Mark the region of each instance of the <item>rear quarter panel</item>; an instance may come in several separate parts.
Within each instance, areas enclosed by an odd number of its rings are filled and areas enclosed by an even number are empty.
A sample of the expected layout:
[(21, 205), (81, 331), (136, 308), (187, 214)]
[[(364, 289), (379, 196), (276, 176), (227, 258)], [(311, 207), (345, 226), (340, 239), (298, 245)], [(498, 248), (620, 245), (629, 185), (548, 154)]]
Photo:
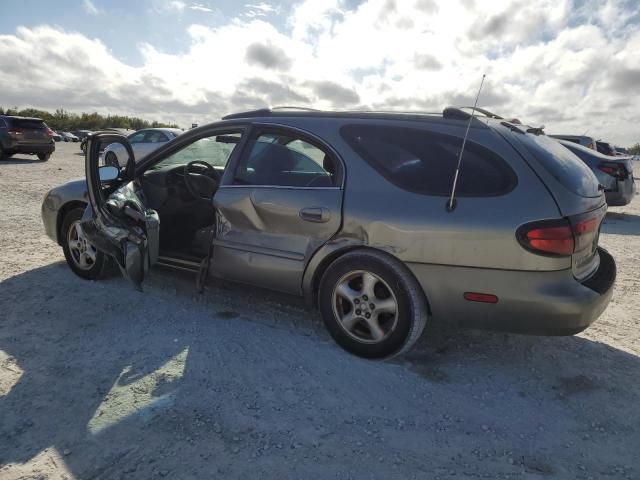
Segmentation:
[[(516, 173), (518, 180), (516, 188), (506, 195), (495, 197), (459, 197), (454, 212), (446, 211), (447, 197), (417, 194), (402, 189), (390, 183), (363, 160), (340, 136), (339, 127), (347, 123), (374, 124), (381, 122), (373, 120), (346, 120), (340, 123), (334, 121), (329, 125), (306, 125), (333, 145), (345, 160), (347, 169), (342, 231), (332, 240), (336, 244), (350, 244), (357, 243), (389, 252), (406, 263), (421, 263), (499, 269), (528, 270), (558, 270), (570, 267), (570, 260), (538, 256), (524, 250), (517, 241), (515, 231), (522, 224), (530, 221), (559, 216), (558, 208), (544, 186), (527, 165), (500, 136), (491, 129), (472, 128), (468, 139), (493, 150), (503, 157)], [(465, 123), (457, 125), (429, 124), (428, 129), (442, 133), (464, 136)], [(423, 123), (397, 121), (394, 125), (404, 125), (412, 128), (428, 128)]]

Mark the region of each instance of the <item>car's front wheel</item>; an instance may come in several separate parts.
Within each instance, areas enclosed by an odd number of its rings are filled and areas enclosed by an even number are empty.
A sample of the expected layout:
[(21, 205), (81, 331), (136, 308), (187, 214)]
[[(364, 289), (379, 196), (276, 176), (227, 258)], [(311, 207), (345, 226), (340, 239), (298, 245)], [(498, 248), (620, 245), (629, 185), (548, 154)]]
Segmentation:
[(49, 160), (49, 159), (51, 155), (50, 153), (38, 153), (37, 155), (40, 161), (45, 161)]
[(384, 253), (371, 250), (348, 252), (330, 265), (322, 277), (319, 292), (319, 306), (324, 322), (335, 341), (348, 351), (359, 356), (370, 358), (387, 358), (406, 352), (421, 335), (428, 317), (427, 302), (423, 291), (409, 270), (398, 260)]
[(65, 257), (69, 266), (74, 273), (84, 279), (95, 280), (103, 277), (107, 260), (105, 255), (89, 243), (82, 229), (81, 222), (84, 208), (75, 208), (66, 214), (61, 227), (62, 244)]

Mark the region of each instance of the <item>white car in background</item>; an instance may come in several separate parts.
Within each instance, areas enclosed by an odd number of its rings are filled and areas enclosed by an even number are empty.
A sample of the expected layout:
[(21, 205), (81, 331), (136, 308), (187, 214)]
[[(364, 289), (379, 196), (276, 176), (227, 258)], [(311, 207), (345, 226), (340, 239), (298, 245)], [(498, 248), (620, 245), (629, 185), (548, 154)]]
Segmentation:
[[(139, 130), (131, 134), (127, 137), (132, 147), (136, 162), (164, 144), (181, 134), (182, 130), (175, 128), (149, 128)], [(105, 148), (103, 154), (104, 164), (114, 166), (124, 166), (128, 160), (128, 155), (123, 145), (119, 143), (112, 143)]]

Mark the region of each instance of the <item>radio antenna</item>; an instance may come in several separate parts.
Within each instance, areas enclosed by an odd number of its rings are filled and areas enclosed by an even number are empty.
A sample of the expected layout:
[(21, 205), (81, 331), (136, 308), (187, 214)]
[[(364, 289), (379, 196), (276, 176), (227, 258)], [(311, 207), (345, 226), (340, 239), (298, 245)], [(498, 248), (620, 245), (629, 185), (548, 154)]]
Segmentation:
[(457, 165), (453, 182), (451, 194), (447, 206), (447, 211), (453, 211), (455, 208), (455, 193), (464, 151), (470, 127), (475, 114), (476, 108), (481, 90), (482, 90), (483, 84), (486, 74), (483, 74), (481, 82), (475, 101), (472, 111), (471, 115), (468, 122), (462, 144), (459, 154)]

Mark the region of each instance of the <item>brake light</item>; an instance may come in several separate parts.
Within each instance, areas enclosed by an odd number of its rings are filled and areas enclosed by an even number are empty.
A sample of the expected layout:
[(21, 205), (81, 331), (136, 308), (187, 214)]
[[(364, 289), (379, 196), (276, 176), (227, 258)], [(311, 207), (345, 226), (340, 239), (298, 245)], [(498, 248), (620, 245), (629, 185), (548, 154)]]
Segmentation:
[(54, 133), (54, 131), (48, 127), (46, 129), (46, 134), (51, 137), (53, 137)]
[(527, 249), (536, 253), (541, 253), (562, 256), (567, 256), (572, 254), (574, 249), (574, 239), (570, 224), (565, 220), (552, 220), (546, 221), (536, 222), (522, 226), (518, 231), (517, 237), (521, 244)]
[(627, 178), (627, 172), (623, 165), (606, 163), (600, 163), (597, 168), (601, 171), (613, 177), (623, 180)]
[(571, 217), (565, 219), (537, 221), (523, 225), (516, 231), (516, 236), (520, 244), (526, 249), (534, 253), (555, 256), (568, 256), (583, 249), (592, 247), (597, 239), (601, 221), (607, 211), (604, 207), (596, 211)]

